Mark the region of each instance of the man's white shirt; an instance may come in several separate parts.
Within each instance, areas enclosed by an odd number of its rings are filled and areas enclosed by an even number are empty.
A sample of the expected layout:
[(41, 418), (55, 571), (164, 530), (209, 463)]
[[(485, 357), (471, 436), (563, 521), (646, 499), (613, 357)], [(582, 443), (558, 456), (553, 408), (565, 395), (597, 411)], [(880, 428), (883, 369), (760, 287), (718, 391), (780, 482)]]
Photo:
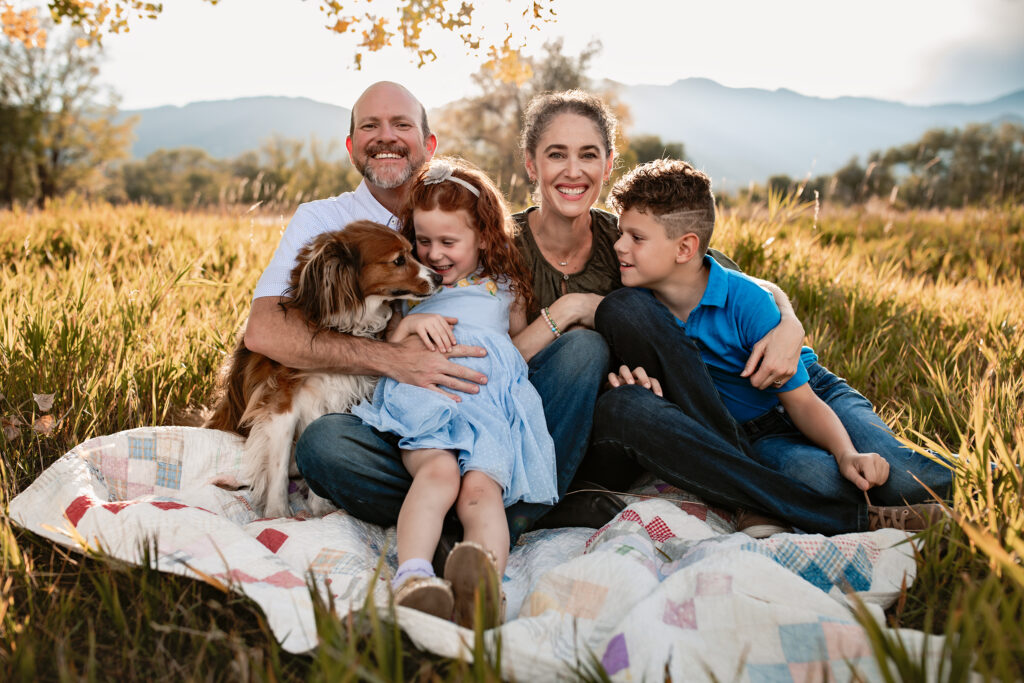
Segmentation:
[(364, 179), (354, 191), (343, 193), (335, 197), (305, 203), (299, 206), (284, 232), (270, 263), (262, 274), (255, 288), (253, 298), (285, 296), (290, 283), (290, 276), (300, 249), (322, 233), (343, 228), (353, 221), (368, 219), (398, 230), (399, 220), (376, 200), (370, 192)]

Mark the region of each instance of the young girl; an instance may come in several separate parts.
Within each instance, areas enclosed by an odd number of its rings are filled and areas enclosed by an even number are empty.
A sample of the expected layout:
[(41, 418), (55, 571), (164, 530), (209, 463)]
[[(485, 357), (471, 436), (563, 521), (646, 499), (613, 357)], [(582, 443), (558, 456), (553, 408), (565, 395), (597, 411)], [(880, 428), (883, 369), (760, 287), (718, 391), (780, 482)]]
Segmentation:
[[(518, 501), (551, 504), (557, 499), (554, 445), (547, 431), (540, 398), (527, 378), (527, 365), (512, 339), (527, 326), (525, 310), (532, 297), (529, 276), (513, 243), (512, 223), (500, 193), (483, 172), (459, 159), (436, 159), (417, 177), (402, 215), (403, 233), (414, 243), (419, 259), (442, 276), (443, 289), (428, 299), (413, 306), (389, 325), (388, 340), (394, 342), (416, 334), (428, 348), (446, 352), (457, 343), (485, 346), (487, 357), (459, 359), (489, 378), (476, 394), (451, 395), (382, 378), (372, 400), (351, 411), (375, 429), (399, 434), (403, 463), (413, 480), (398, 517), (398, 569), (393, 581), (397, 603), (448, 619), (453, 614), (460, 625), (472, 627), (475, 589), (482, 584), (486, 628), (501, 622), (500, 584), (509, 551), (509, 534), (504, 508)], [(435, 577), (431, 562), (445, 517), (454, 503), (466, 540), (455, 547), (446, 560), (444, 581)]]

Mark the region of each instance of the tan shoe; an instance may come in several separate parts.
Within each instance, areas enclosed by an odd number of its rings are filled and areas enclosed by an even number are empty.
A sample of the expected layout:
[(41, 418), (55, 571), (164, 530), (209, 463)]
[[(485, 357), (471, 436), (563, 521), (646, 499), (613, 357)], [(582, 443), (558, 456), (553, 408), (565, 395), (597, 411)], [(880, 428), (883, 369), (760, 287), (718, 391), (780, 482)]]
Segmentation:
[(910, 531), (923, 531), (946, 517), (946, 513), (941, 505), (933, 503), (926, 503), (903, 506), (868, 506), (868, 514), (869, 530), (873, 531), (878, 529), (889, 528)]
[(756, 539), (766, 538), (779, 533), (793, 533), (794, 529), (778, 519), (744, 509), (738, 509), (734, 518), (734, 522), (737, 532), (742, 532)]
[(467, 540), (455, 545), (445, 563), (444, 576), (451, 584), (454, 595), (454, 617), (456, 624), (473, 630), (475, 623), (477, 595), (479, 595), (483, 621), (481, 627), (485, 630), (499, 626), (503, 623), (505, 614), (505, 601), (501, 586), (501, 581), (493, 555), (479, 544)]
[(451, 620), (454, 604), (454, 598), (451, 585), (448, 581), (436, 577), (412, 576), (402, 584), (395, 593), (395, 605), (407, 607), (447, 620)]

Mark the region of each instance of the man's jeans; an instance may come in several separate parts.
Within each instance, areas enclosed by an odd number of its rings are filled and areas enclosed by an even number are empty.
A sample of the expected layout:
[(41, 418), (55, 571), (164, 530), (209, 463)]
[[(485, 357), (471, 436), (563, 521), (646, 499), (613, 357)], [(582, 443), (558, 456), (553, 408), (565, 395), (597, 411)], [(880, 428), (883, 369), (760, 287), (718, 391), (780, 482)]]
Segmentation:
[[(328, 414), (312, 422), (299, 438), (295, 452), (298, 468), (314, 492), (330, 500), (357, 518), (383, 526), (394, 525), (412, 479), (402, 464), (397, 435), (376, 431), (351, 414)], [(542, 399), (547, 425), (555, 444), (559, 497), (564, 496), (586, 450), (592, 425), (595, 400), (608, 368), (608, 348), (601, 336), (592, 330), (577, 329), (563, 334), (529, 361), (529, 377)], [(515, 539), (551, 507), (546, 505), (521, 502), (507, 508), (511, 539)]]
[[(645, 388), (628, 384), (605, 393), (598, 401), (587, 475), (605, 485), (626, 480), (640, 468), (723, 507), (751, 509), (782, 518), (806, 531), (834, 534), (868, 529), (866, 501), (854, 485), (842, 478), (830, 454), (809, 446), (794, 455), (801, 463), (782, 471), (778, 469), (789, 456), (788, 441), (796, 438), (791, 423), (781, 430), (774, 418), (789, 419), (779, 415), (758, 418), (742, 426), (733, 419), (722, 402), (694, 342), (680, 328), (667, 308), (645, 290), (621, 289), (605, 297), (596, 314), (596, 327), (608, 340), (613, 356), (631, 368), (639, 366), (660, 380), (665, 397), (661, 399)], [(894, 438), (880, 428), (869, 403), (841, 380), (819, 366), (811, 368), (814, 390), (838, 412), (859, 447)], [(904, 449), (891, 464), (890, 483), (870, 491), (875, 504), (902, 504), (902, 496), (912, 501), (927, 499), (927, 493), (903, 471), (911, 469), (940, 495), (947, 495), (952, 481), (948, 470)], [(808, 482), (797, 470), (812, 461)], [(882, 456), (891, 457), (894, 449), (887, 448)]]

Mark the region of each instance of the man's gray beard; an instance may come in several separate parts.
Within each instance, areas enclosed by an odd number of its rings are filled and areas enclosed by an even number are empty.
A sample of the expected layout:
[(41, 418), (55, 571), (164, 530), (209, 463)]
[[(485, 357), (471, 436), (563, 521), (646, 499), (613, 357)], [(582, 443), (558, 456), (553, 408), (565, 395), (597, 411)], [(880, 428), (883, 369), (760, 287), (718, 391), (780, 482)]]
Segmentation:
[(425, 157), (415, 158), (409, 156), (406, 157), (407, 165), (406, 169), (396, 177), (392, 178), (382, 178), (377, 176), (370, 165), (371, 159), (368, 157), (366, 162), (361, 164), (355, 164), (357, 169), (364, 178), (371, 184), (382, 189), (394, 189), (405, 184), (412, 176), (425, 162)]

